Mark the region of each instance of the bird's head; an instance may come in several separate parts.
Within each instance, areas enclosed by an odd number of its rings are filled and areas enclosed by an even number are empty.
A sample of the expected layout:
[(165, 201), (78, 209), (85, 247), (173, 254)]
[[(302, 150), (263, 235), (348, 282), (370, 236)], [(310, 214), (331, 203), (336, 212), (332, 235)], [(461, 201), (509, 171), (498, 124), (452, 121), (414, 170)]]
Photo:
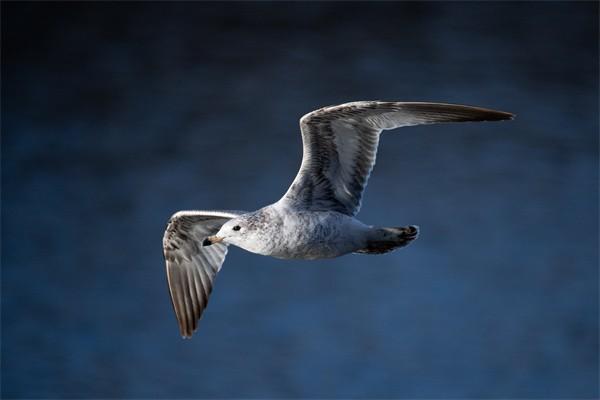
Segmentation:
[(227, 244), (236, 244), (245, 237), (248, 231), (248, 222), (241, 216), (230, 220), (223, 224), (220, 229), (215, 235), (207, 237), (203, 242), (203, 246), (209, 246), (213, 244), (223, 242)]
[(231, 244), (251, 252), (259, 254), (266, 254), (269, 246), (272, 245), (273, 239), (260, 228), (264, 226), (264, 219), (261, 212), (244, 214), (230, 220), (221, 226), (220, 230), (213, 236), (208, 237), (201, 243), (205, 246), (209, 246), (216, 243), (223, 243), (229, 245)]

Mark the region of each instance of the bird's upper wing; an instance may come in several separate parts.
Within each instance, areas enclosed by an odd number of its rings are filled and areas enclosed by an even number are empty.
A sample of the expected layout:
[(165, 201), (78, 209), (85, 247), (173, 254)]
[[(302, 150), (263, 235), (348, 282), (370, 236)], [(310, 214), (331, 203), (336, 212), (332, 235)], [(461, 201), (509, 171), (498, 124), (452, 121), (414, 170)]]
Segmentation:
[(163, 248), (166, 265), (167, 279), (172, 302), (179, 325), (182, 337), (190, 337), (197, 328), (198, 321), (207, 305), (216, 275), (221, 268), (227, 252), (227, 245), (222, 243), (216, 243), (210, 246), (203, 246), (202, 242), (206, 237), (216, 234), (225, 222), (243, 213), (239, 211), (181, 211), (173, 215), (169, 221), (163, 239)]
[(303, 156), (300, 169), (295, 179), (286, 193), (280, 201), (291, 207), (316, 211), (332, 210), (353, 216), (359, 211), (363, 192), (375, 161), (380, 133), (385, 130), (406, 126), (447, 122), (488, 121), (512, 119), (513, 114), (469, 106), (435, 103), (360, 101), (322, 108), (307, 114), (300, 119), (300, 125), (303, 143)]

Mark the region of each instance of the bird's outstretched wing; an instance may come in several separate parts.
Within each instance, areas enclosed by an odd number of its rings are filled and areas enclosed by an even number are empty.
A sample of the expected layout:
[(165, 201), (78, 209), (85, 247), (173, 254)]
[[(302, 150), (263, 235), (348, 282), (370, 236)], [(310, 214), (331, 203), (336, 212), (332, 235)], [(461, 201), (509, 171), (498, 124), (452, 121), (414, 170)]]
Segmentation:
[(489, 121), (512, 119), (513, 114), (470, 106), (436, 103), (360, 101), (322, 108), (307, 114), (300, 119), (300, 125), (303, 143), (303, 156), (300, 170), (292, 184), (280, 202), (290, 207), (315, 211), (332, 210), (353, 216), (359, 211), (362, 195), (375, 162), (380, 133), (385, 130), (407, 126), (448, 122)]
[(169, 221), (163, 239), (163, 248), (166, 265), (167, 280), (173, 305), (182, 337), (190, 337), (197, 328), (198, 321), (207, 305), (216, 275), (219, 271), (227, 253), (227, 244), (218, 243), (204, 247), (202, 243), (206, 237), (216, 234), (225, 222), (245, 212), (239, 211), (180, 211), (173, 215)]

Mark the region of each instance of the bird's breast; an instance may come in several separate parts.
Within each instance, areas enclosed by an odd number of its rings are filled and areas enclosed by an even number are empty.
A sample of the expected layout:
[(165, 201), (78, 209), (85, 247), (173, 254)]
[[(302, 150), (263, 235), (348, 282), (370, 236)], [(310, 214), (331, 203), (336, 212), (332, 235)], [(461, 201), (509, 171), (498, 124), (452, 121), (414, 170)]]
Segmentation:
[(354, 251), (361, 244), (356, 231), (356, 224), (352, 218), (336, 212), (306, 212), (287, 213), (282, 215), (276, 231), (270, 239), (268, 255), (279, 258), (288, 259), (315, 259), (336, 257)]

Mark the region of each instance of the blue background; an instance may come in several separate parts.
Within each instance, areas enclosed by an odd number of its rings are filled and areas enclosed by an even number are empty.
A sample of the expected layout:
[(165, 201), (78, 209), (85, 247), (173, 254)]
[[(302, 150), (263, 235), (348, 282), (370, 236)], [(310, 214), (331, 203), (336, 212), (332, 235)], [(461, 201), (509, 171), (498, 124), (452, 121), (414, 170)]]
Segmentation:
[[(364, 397), (373, 398), (476, 397), (598, 397), (598, 3), (174, 3), (2, 3), (2, 397)], [(161, 244), (165, 223), (173, 212), (183, 209), (255, 209), (279, 199), (295, 175), (302, 157), (298, 117), (323, 105), (371, 99), (456, 102), (516, 112), (517, 120), (500, 123), (443, 125), (411, 128), (385, 133), (359, 218), (368, 224), (388, 226), (419, 224), (423, 234), (410, 247), (382, 256), (352, 255), (333, 260), (309, 262), (275, 260), (231, 249), (198, 332), (190, 342), (180, 339), (167, 291)]]

